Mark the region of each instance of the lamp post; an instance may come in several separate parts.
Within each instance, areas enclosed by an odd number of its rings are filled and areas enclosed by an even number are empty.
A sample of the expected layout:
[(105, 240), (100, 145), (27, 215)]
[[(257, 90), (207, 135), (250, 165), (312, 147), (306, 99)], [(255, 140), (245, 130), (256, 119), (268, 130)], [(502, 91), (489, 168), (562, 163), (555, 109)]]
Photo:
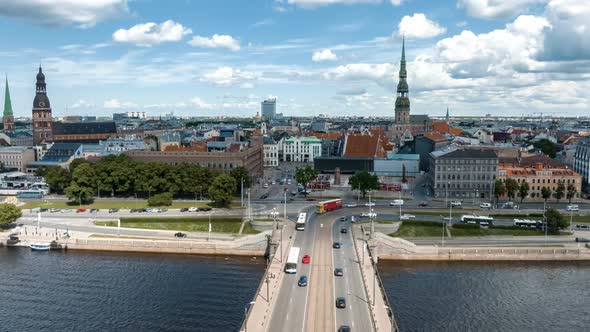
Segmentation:
[(247, 303), (244, 308), (244, 318), (245, 322), (244, 323), (244, 332), (247, 332), (247, 319), (246, 321), (248, 309), (250, 305), (257, 303), (254, 301), (251, 302)]

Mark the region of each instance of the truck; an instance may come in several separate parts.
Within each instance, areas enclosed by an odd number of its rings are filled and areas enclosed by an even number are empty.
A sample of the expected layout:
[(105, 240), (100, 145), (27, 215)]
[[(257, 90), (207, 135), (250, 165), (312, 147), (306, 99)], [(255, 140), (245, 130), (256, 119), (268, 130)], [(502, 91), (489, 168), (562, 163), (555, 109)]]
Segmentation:
[(332, 211), (342, 208), (343, 204), (342, 200), (340, 199), (334, 199), (332, 200), (331, 200), (320, 202), (316, 205), (316, 213), (321, 214)]

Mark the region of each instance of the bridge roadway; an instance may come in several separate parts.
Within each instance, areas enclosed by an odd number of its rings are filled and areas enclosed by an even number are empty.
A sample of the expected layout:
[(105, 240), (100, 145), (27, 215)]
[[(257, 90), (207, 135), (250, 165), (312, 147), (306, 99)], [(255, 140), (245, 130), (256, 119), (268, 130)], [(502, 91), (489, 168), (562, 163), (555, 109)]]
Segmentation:
[[(354, 249), (349, 221), (343, 222), (337, 221), (341, 215), (346, 215), (345, 211), (339, 211), (331, 214), (318, 216), (314, 214), (308, 216), (308, 220), (305, 231), (298, 231), (293, 245), (301, 248), (300, 259), (306, 254), (311, 255), (311, 264), (304, 264), (298, 263), (297, 274), (291, 275), (285, 275), (279, 293), (279, 297), (274, 308), (268, 331), (336, 331), (341, 325), (349, 325), (353, 331), (369, 331), (373, 330), (366, 293), (363, 285), (358, 258)], [(336, 297), (344, 297), (346, 301), (346, 309), (336, 309), (335, 302)], [(298, 278), (303, 275), (308, 276), (308, 287), (301, 287), (297, 286)], [(334, 276), (334, 267), (342, 267), (345, 274), (341, 277)], [(339, 242), (343, 244), (341, 249), (332, 249), (332, 242)], [(342, 228), (349, 230), (346, 234), (341, 233)]]

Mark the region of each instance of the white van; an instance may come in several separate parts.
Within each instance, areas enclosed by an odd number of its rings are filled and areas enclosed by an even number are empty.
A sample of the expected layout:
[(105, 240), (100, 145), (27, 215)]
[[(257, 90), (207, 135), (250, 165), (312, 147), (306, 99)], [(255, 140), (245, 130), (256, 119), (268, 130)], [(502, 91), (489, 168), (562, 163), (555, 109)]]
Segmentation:
[(566, 208), (567, 211), (579, 211), (579, 206), (575, 204), (571, 204), (573, 205), (568, 205)]
[(453, 207), (461, 207), (462, 205), (461, 201), (451, 201), (450, 204)]
[(391, 202), (390, 201), (390, 206), (402, 206), (404, 205), (404, 201), (405, 200), (397, 199), (395, 200)]
[(490, 209), (491, 207), (491, 203), (481, 203), (480, 206), (480, 208), (485, 209)]

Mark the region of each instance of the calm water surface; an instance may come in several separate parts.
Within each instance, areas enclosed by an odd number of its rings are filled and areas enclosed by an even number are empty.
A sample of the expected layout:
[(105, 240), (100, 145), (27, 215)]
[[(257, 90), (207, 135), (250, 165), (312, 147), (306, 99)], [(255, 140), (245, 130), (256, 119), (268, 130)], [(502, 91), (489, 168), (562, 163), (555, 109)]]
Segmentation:
[(264, 271), (263, 259), (215, 257), (70, 251), (66, 253), (56, 252), (36, 252), (23, 248), (0, 248), (0, 331), (237, 331), (243, 319), (244, 305), (251, 301)]
[(590, 331), (590, 263), (554, 263), (524, 262), (496, 263), (492, 262), (478, 263), (448, 262), (421, 263), (411, 262), (381, 262), (380, 271), (388, 296), (395, 310), (395, 314), (401, 331), (580, 331)]

